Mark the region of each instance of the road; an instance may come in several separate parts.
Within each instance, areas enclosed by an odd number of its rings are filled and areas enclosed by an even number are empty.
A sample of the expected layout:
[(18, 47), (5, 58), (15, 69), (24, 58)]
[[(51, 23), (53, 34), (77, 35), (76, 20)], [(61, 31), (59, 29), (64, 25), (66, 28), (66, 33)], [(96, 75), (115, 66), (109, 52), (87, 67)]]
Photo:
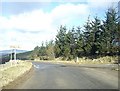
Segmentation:
[(55, 64), (44, 62), (33, 62), (34, 68), (34, 72), (30, 78), (26, 80), (17, 87), (17, 89), (118, 89), (118, 73), (117, 71), (105, 70), (104, 69), (100, 70), (95, 68), (89, 68), (81, 66), (68, 65), (62, 64)]

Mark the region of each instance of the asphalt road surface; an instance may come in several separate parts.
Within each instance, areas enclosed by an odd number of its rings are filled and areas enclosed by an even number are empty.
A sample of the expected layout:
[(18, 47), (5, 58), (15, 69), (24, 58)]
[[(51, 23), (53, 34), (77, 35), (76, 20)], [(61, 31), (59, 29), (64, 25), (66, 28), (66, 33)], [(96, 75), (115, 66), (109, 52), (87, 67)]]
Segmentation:
[(68, 65), (60, 64), (56, 64), (40, 62), (33, 62), (34, 68), (35, 69), (34, 72), (30, 78), (26, 80), (16, 88), (19, 89), (118, 89), (118, 72), (116, 71), (102, 69), (90, 68), (85, 67), (81, 66)]

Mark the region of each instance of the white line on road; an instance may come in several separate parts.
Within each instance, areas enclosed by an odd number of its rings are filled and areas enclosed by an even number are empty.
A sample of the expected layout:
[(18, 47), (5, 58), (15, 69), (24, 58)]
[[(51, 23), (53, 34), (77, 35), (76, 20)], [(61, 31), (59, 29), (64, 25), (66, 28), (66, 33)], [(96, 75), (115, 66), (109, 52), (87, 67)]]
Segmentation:
[(39, 65), (34, 65), (35, 68), (39, 69), (40, 68)]

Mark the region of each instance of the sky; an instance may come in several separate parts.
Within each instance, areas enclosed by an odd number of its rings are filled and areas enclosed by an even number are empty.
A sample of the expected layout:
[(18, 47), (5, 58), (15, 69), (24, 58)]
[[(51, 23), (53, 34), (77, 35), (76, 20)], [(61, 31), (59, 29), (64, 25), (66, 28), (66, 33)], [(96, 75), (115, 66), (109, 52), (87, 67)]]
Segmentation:
[(54, 40), (57, 33), (58, 28), (59, 30), (60, 25), (66, 25), (68, 29), (72, 28), (73, 26), (75, 27), (79, 26), (82, 27), (85, 23), (88, 18), (89, 14), (91, 19), (92, 19), (96, 16), (101, 19), (104, 19), (105, 17), (105, 13), (107, 10), (111, 5), (116, 7), (119, 0), (73, 0), (1, 0), (0, 3), (0, 50), (6, 50), (10, 49), (10, 46), (19, 46), (19, 49), (24, 50), (33, 50), (35, 46), (41, 46), (41, 43), (47, 41)]

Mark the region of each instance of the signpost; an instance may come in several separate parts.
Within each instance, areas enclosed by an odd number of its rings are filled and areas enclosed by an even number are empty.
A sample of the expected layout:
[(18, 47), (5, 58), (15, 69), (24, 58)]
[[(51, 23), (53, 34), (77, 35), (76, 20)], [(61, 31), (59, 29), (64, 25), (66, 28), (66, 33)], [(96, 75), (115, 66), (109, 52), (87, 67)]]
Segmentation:
[(19, 46), (15, 45), (11, 45), (10, 48), (12, 48), (11, 51), (11, 60), (12, 60), (14, 56), (14, 60), (16, 60), (16, 49), (21, 48)]

